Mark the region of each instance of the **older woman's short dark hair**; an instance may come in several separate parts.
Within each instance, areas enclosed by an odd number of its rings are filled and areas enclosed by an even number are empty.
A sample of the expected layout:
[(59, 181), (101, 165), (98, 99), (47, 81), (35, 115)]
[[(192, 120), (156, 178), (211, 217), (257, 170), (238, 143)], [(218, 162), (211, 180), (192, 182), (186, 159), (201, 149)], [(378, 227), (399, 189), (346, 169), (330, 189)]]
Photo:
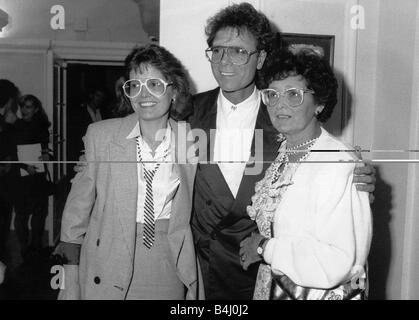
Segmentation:
[(336, 78), (332, 69), (327, 61), (311, 50), (302, 50), (298, 53), (294, 54), (288, 50), (282, 49), (276, 49), (271, 54), (261, 71), (258, 86), (260, 88), (267, 88), (271, 82), (278, 80), (282, 80), (290, 76), (301, 75), (307, 83), (307, 88), (314, 91), (314, 95), (315, 103), (324, 106), (324, 110), (315, 117), (321, 122), (326, 122), (330, 117), (337, 102), (337, 92), (338, 84)]
[(190, 90), (189, 81), (184, 67), (178, 59), (164, 47), (153, 44), (134, 48), (125, 60), (126, 75), (126, 79), (129, 79), (129, 73), (134, 70), (141, 70), (139, 69), (148, 65), (153, 66), (161, 72), (168, 82), (173, 83), (173, 88), (177, 91), (176, 99), (171, 108), (171, 115), (177, 114), (184, 109), (186, 105), (190, 103)]
[(269, 53), (271, 47), (273, 36), (270, 24), (268, 18), (262, 13), (258, 11), (249, 3), (243, 3), (239, 4), (234, 4), (223, 9), (207, 21), (207, 25), (205, 31), (207, 38), (207, 43), (209, 47), (211, 47), (217, 32), (222, 29), (229, 28), (235, 29), (239, 32), (245, 30), (251, 33), (257, 39), (257, 50), (264, 50)]

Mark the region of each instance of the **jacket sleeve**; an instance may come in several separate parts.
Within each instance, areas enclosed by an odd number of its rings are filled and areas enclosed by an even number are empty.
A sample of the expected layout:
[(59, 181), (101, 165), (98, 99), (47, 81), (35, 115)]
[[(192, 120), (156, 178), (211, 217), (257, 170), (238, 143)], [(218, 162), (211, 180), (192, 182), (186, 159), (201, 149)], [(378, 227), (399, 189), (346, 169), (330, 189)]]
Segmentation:
[[(314, 194), (315, 198), (307, 207), (310, 224), (304, 227), (296, 234), (278, 234), (267, 243), (264, 254), (265, 261), (270, 264), (274, 273), (285, 274), (298, 285), (303, 286), (323, 289), (332, 288), (349, 280), (359, 268), (364, 268), (369, 250), (372, 230), (371, 221), (371, 215), (367, 193), (358, 192), (352, 182), (354, 163), (328, 163), (326, 169), (318, 171), (317, 178), (307, 184), (309, 194)], [(302, 226), (307, 222), (301, 221)]]
[(84, 239), (88, 226), (91, 212), (93, 208), (96, 198), (96, 192), (97, 158), (95, 147), (95, 134), (92, 126), (89, 126), (86, 135), (83, 139), (84, 140), (87, 165), (84, 170), (78, 173), (72, 181), (72, 186), (65, 205), (61, 225), (61, 241), (67, 244), (60, 247), (62, 255), (68, 257), (73, 263), (68, 264), (77, 264), (79, 261), (74, 261), (74, 257), (77, 256)]

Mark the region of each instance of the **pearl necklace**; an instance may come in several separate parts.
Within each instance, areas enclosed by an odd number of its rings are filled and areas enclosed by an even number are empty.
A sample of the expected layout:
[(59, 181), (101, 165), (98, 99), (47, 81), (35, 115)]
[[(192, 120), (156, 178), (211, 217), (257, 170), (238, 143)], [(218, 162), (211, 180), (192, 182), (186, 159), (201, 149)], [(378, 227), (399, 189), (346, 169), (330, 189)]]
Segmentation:
[[(290, 164), (289, 154), (304, 153), (302, 157), (296, 161), (292, 161), (299, 164), (307, 159), (310, 153), (311, 149), (319, 137), (309, 140), (298, 145), (290, 148), (286, 148), (281, 157), (275, 161), (272, 170), (273, 174), (271, 182), (274, 183), (279, 179), (282, 164), (284, 164), (283, 171), (285, 171)], [(298, 150), (297, 149), (303, 146), (308, 146), (304, 149)]]
[(303, 146), (311, 144), (314, 144), (315, 140), (316, 142), (318, 138), (319, 137), (314, 138), (310, 140), (304, 142), (292, 147), (286, 149), (287, 151), (291, 151), (296, 150), (302, 147)]

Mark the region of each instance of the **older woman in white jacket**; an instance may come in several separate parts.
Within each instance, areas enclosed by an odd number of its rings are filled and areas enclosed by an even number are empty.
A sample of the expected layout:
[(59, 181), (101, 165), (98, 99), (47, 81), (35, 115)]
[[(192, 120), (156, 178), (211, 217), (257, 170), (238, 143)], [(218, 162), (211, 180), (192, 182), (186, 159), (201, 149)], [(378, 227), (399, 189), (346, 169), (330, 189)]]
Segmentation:
[(366, 193), (358, 192), (352, 182), (356, 159), (350, 148), (328, 133), (320, 124), (329, 118), (336, 103), (337, 81), (328, 63), (312, 52), (304, 51), (297, 54), (286, 51), (281, 51), (273, 54), (265, 69), (262, 77), (268, 88), (262, 91), (262, 98), (268, 109), (272, 123), (283, 141), (276, 160), (266, 172), (264, 179), (257, 184), (248, 213), (257, 222), (260, 232), (242, 241), (240, 253), (243, 267), (262, 259), (255, 289), (254, 299), (360, 299), (365, 297), (366, 264), (370, 246), (372, 229), (369, 201)]

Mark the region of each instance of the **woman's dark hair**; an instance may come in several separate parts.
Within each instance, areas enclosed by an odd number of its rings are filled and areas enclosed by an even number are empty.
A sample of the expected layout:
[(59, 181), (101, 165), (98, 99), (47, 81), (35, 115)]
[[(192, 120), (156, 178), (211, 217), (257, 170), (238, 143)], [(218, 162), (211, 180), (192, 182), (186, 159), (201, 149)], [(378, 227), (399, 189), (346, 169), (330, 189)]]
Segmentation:
[(327, 61), (312, 50), (302, 50), (297, 53), (293, 53), (286, 49), (282, 49), (278, 48), (273, 51), (265, 63), (260, 74), (257, 85), (259, 89), (267, 88), (271, 82), (278, 80), (282, 80), (290, 76), (301, 75), (307, 83), (307, 88), (314, 91), (314, 100), (317, 105), (323, 105), (324, 109), (315, 117), (321, 122), (326, 122), (330, 117), (337, 102), (337, 92), (338, 84), (336, 78), (332, 69)]
[(119, 97), (115, 97), (115, 98), (111, 112), (112, 116), (116, 118), (120, 117), (124, 117), (133, 113), (134, 113), (134, 111), (130, 103), (124, 93), (123, 89), (122, 84), (118, 84), (115, 88), (119, 93)]
[(28, 95), (24, 95), (19, 99), (18, 103), (21, 108), (28, 102), (31, 102), (35, 109), (37, 109), (37, 110), (34, 115), (32, 120), (34, 121), (38, 121), (43, 125), (47, 127), (48, 127), (52, 124), (49, 121), (46, 113), (42, 106), (42, 104), (39, 99), (35, 96), (30, 94), (26, 94)]
[(176, 99), (172, 104), (170, 112), (172, 117), (176, 119), (175, 115), (179, 114), (190, 102), (191, 97), (189, 83), (185, 69), (179, 60), (171, 53), (163, 47), (154, 44), (150, 44), (142, 47), (135, 47), (125, 60), (126, 75), (126, 79), (129, 79), (129, 75), (130, 71), (139, 69), (142, 67), (149, 65), (154, 67), (160, 71), (166, 79), (168, 81), (172, 83), (177, 94)]
[(222, 29), (229, 28), (235, 29), (239, 32), (246, 30), (252, 34), (257, 41), (257, 50), (264, 50), (269, 53), (271, 47), (273, 36), (269, 20), (264, 14), (258, 11), (249, 3), (242, 3), (240, 4), (234, 4), (223, 9), (212, 17), (208, 19), (205, 31), (208, 46), (211, 47), (217, 32)]
[(6, 103), (11, 99), (13, 99), (17, 100), (19, 96), (19, 90), (15, 85), (14, 83), (6, 79), (0, 79), (0, 108), (3, 108)]

